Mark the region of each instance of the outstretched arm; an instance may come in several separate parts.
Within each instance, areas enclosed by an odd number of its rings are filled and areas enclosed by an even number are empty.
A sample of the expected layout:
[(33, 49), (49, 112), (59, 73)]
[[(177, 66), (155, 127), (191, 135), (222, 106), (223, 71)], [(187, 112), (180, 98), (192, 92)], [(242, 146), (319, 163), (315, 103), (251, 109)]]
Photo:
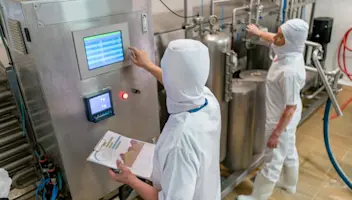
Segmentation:
[(162, 77), (162, 72), (161, 68), (153, 63), (152, 62), (148, 57), (148, 55), (145, 51), (141, 50), (138, 49), (134, 47), (130, 47), (129, 49), (131, 50), (131, 58), (134, 64), (146, 70), (150, 73), (162, 84), (163, 84)]
[(252, 24), (251, 24), (247, 26), (247, 31), (252, 34), (258, 36), (267, 41), (271, 43), (275, 42), (274, 41), (274, 38), (276, 34), (268, 32), (261, 31), (256, 25)]

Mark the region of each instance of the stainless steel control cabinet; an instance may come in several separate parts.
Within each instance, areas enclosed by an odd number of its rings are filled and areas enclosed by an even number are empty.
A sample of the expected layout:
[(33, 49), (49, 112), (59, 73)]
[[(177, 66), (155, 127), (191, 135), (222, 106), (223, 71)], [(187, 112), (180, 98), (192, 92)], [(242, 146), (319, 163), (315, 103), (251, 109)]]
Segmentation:
[[(152, 29), (151, 10), (151, 0), (83, 0), (31, 1), (1, 0), (2, 16), (15, 68), (17, 72), (24, 98), (36, 136), (41, 145), (51, 154), (60, 165), (64, 173), (65, 180), (68, 184), (71, 195), (74, 200), (94, 200), (99, 199), (120, 186), (109, 178), (107, 168), (87, 162), (87, 158), (100, 138), (109, 130), (114, 131), (126, 136), (149, 142), (160, 134), (157, 86), (156, 80), (144, 70), (132, 65), (130, 61), (127, 49), (129, 45), (140, 48), (148, 52), (151, 59), (154, 60), (154, 41)], [(122, 32), (124, 46), (125, 59), (122, 63), (109, 65), (95, 70), (84, 69), (86, 61), (82, 57), (82, 43), (83, 37), (92, 34), (100, 34), (115, 29)], [(83, 97), (105, 89), (110, 89), (112, 96), (112, 102), (115, 115), (97, 123), (92, 123), (87, 120)], [(120, 97), (121, 92), (128, 93), (128, 100)]]

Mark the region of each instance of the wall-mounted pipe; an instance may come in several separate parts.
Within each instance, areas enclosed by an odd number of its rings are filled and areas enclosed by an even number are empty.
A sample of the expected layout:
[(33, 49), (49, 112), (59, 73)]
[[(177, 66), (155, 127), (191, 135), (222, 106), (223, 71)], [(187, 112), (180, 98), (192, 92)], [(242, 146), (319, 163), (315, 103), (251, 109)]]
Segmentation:
[(28, 149), (30, 146), (27, 144), (23, 144), (19, 146), (9, 150), (2, 153), (0, 153), (0, 161), (10, 157), (14, 155), (23, 151), (29, 150)]
[(31, 176), (35, 176), (36, 175), (36, 171), (34, 167), (30, 167), (32, 168), (25, 169), (15, 174), (12, 178), (12, 183), (13, 187), (17, 188), (18, 189), (23, 189), (29, 186), (30, 185), (35, 183), (35, 182), (39, 180), (37, 178), (33, 178), (25, 182), (21, 183), (21, 179), (27, 178)]
[(33, 160), (33, 158), (30, 154), (29, 156), (27, 156), (16, 161), (11, 163), (4, 166), (3, 167), (6, 171), (10, 171), (16, 168)]
[(238, 11), (242, 10), (249, 9), (249, 6), (247, 5), (244, 6), (235, 8), (234, 10), (233, 8), (232, 17), (233, 31), (235, 31), (237, 23), (236, 19), (236, 15)]
[(0, 93), (0, 99), (3, 99), (8, 98), (12, 96), (12, 93), (9, 91), (4, 91)]
[(11, 126), (18, 124), (20, 123), (16, 120), (18, 119), (14, 119), (9, 121), (8, 121), (0, 124), (0, 130), (3, 129), (4, 129)]
[(23, 138), (22, 132), (16, 132), (18, 133), (14, 133), (8, 136), (4, 137), (0, 139), (0, 146), (4, 146), (8, 144), (21, 138)]

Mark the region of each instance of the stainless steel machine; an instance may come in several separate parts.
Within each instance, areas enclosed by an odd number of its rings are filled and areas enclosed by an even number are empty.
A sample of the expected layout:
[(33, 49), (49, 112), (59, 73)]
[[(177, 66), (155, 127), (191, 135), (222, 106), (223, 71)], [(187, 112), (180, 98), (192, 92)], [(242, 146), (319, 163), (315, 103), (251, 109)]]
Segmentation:
[(87, 162), (86, 159), (104, 133), (109, 130), (114, 131), (126, 136), (149, 142), (160, 135), (157, 84), (156, 80), (144, 70), (132, 65), (129, 57), (128, 46), (134, 46), (143, 49), (148, 52), (153, 61), (154, 43), (151, 18), (151, 0), (98, 0), (28, 1), (2, 0), (1, 4), (4, 29), (14, 66), (19, 78), (19, 83), (37, 142), (43, 146), (46, 152), (52, 155), (64, 173), (64, 179), (67, 184), (72, 198), (77, 200), (99, 199), (121, 186), (109, 178), (106, 168)]

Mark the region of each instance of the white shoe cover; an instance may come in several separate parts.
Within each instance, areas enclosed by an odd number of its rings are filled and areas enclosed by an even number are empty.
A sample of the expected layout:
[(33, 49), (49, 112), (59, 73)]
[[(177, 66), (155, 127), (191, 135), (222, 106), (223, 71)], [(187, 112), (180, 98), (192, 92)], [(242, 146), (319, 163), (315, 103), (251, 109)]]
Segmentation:
[(283, 169), (280, 179), (276, 185), (276, 187), (286, 190), (288, 193), (295, 194), (298, 181), (299, 173), (299, 167), (288, 167), (284, 166)]
[(237, 200), (268, 200), (272, 194), (275, 184), (266, 178), (260, 173), (259, 173), (256, 178), (254, 183), (252, 195), (241, 195), (237, 197)]

